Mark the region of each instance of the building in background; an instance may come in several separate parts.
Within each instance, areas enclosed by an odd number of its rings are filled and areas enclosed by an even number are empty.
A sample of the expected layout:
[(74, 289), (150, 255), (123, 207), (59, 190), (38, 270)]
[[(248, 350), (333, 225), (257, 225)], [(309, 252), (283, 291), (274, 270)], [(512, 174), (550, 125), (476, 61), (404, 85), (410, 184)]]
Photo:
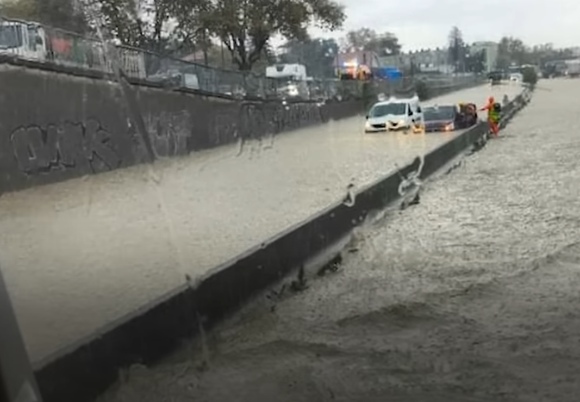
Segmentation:
[(424, 49), (402, 53), (398, 55), (392, 55), (379, 58), (381, 63), (384, 66), (396, 67), (402, 71), (411, 71), (417, 73), (443, 73), (445, 74), (453, 72), (453, 67), (449, 62), (449, 54), (447, 48), (438, 48), (434, 49)]
[(488, 41), (474, 42), (470, 47), (470, 54), (476, 54), (483, 51), (484, 53), (485, 72), (489, 73), (495, 69), (497, 64), (498, 52), (499, 47), (498, 43)]

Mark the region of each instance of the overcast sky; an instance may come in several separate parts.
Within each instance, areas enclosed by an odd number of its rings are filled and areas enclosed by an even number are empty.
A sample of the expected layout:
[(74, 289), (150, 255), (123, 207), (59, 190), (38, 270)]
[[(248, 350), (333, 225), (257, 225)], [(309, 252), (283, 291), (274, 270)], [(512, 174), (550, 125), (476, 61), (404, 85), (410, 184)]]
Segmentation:
[[(580, 0), (490, 0), (478, 2), (459, 0), (338, 0), (345, 5), (348, 18), (345, 24), (345, 31), (366, 27), (374, 29), (378, 32), (389, 31), (397, 35), (405, 51), (446, 45), (449, 31), (454, 24), (459, 27), (468, 43), (483, 40), (497, 41), (503, 36), (517, 36), (530, 45), (551, 42), (557, 47), (580, 46)], [(312, 35), (333, 36), (342, 36), (342, 33), (324, 34), (313, 29)]]

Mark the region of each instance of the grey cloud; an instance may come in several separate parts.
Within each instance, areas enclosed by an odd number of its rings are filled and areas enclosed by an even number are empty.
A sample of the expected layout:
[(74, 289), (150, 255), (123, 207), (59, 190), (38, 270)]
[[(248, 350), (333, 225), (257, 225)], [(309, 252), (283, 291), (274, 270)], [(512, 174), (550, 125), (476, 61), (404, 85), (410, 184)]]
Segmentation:
[[(455, 25), (461, 29), (467, 42), (482, 40), (499, 40), (500, 36), (509, 35), (516, 36), (531, 44), (551, 42), (558, 46), (571, 46), (580, 45), (580, 2), (576, 0), (552, 0), (548, 2), (540, 2), (536, 0), (490, 0), (479, 3), (462, 0), (410, 0), (399, 2), (384, 0), (341, 0), (346, 7), (348, 19), (345, 25), (346, 30), (355, 29), (365, 26), (380, 31), (390, 31), (395, 33), (406, 48), (414, 48), (441, 46), (445, 46), (450, 28)], [(340, 32), (331, 36), (340, 36)]]

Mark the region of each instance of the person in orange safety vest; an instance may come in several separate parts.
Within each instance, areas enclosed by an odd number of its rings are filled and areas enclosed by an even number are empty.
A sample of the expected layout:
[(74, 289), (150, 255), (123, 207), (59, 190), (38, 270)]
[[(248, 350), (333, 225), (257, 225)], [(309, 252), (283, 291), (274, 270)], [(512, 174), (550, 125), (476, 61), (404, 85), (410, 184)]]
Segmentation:
[(488, 98), (487, 105), (480, 109), (482, 111), (487, 111), (488, 115), (488, 121), (491, 132), (494, 137), (497, 137), (499, 133), (499, 126), (501, 107), (495, 100), (493, 96)]

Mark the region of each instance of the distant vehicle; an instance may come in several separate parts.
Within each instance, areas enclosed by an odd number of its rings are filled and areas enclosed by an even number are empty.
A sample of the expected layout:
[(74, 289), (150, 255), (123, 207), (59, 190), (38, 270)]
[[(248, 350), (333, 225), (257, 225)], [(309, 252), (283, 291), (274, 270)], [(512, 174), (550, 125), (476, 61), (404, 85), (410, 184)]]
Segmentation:
[(566, 61), (566, 76), (570, 78), (576, 78), (580, 76), (580, 59), (576, 59), (578, 60), (570, 60)]
[(424, 127), (425, 132), (450, 132), (455, 130), (467, 128), (477, 124), (478, 120), (477, 109), (476, 105), (472, 103), (465, 103), (467, 104), (453, 105), (447, 105), (426, 107), (423, 111)]
[(503, 72), (499, 71), (490, 71), (487, 76), (489, 81), (490, 81), (491, 85), (500, 85), (503, 77)]
[(309, 87), (306, 81), (295, 81), (280, 79), (282, 80), (276, 80), (276, 92), (280, 97), (292, 99), (293, 98), (298, 98), (309, 99)]
[(310, 92), (308, 82), (312, 80), (307, 75), (306, 67), (301, 64), (279, 64), (266, 67), (266, 77), (272, 79), (276, 87), (276, 93), (280, 96), (286, 98), (301, 98), (308, 99), (310, 96)]
[(423, 117), (423, 113), (417, 96), (409, 99), (403, 99), (391, 98), (385, 101), (381, 101), (374, 104), (366, 117), (365, 128), (365, 133), (371, 133), (404, 130), (406, 132), (410, 130), (417, 132), (422, 131)]
[[(10, 55), (17, 58), (44, 63), (48, 62), (73, 67), (93, 69), (113, 73), (111, 62), (105, 60), (105, 49), (102, 42), (89, 39), (57, 29), (47, 28), (38, 23), (28, 21), (8, 20), (0, 20), (0, 55)], [(117, 48), (119, 65), (126, 74), (135, 78), (146, 78), (144, 52), (123, 48)]]
[(306, 81), (308, 77), (307, 75), (306, 66), (301, 64), (277, 64), (266, 67), (265, 73), (266, 77), (276, 79), (281, 79), (301, 81)]
[(179, 71), (175, 69), (171, 69), (164, 72), (160, 72), (153, 75), (148, 76), (147, 79), (150, 82), (161, 84), (167, 87), (196, 89), (198, 90), (200, 89), (199, 80), (196, 74), (186, 73)]

